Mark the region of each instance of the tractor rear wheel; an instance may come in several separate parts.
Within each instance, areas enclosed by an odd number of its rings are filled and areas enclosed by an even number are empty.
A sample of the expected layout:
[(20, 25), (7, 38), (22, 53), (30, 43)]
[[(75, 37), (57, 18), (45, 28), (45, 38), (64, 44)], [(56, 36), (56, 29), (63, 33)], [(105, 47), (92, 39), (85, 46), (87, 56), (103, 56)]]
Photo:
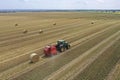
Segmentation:
[(60, 50), (60, 52), (64, 52), (65, 50), (65, 48), (61, 47)]

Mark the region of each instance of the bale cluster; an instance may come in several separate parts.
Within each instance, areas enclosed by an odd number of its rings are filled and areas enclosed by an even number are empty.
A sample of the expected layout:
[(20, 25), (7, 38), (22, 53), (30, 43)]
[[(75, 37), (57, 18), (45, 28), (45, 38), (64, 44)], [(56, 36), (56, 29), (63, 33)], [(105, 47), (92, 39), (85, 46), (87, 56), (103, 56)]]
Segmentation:
[(35, 53), (32, 53), (30, 56), (30, 62), (33, 63), (40, 61), (39, 60), (39, 55)]

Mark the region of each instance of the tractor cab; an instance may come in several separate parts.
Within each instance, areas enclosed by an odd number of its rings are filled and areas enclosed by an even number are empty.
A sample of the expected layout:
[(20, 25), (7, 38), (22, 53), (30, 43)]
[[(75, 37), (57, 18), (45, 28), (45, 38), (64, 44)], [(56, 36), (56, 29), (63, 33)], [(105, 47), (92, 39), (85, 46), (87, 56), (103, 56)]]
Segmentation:
[(58, 40), (57, 43), (59, 45), (64, 44), (66, 42), (63, 40)]

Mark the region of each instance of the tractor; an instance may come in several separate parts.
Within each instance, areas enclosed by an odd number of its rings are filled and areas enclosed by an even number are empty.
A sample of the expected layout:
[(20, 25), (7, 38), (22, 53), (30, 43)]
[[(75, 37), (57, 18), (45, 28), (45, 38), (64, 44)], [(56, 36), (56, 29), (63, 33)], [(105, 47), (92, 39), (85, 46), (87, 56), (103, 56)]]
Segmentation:
[(44, 48), (44, 52), (45, 56), (50, 56), (55, 55), (59, 52), (63, 52), (68, 49), (70, 48), (70, 44), (66, 41), (62, 40), (58, 40), (56, 45), (48, 45)]
[(63, 52), (71, 47), (70, 46), (70, 45), (67, 41), (63, 40), (58, 40), (56, 45), (57, 51), (62, 52)]

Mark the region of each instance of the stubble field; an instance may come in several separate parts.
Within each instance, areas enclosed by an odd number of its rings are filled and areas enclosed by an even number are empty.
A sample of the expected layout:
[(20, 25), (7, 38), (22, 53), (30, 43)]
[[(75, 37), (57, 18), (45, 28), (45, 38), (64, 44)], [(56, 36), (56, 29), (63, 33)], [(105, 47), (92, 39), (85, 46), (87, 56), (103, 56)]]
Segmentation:
[[(25, 12), (27, 13), (0, 13), (0, 80), (111, 80), (120, 80), (120, 61), (120, 15), (116, 14), (110, 14), (90, 12), (39, 12), (29, 13)], [(71, 48), (68, 50), (55, 56), (49, 57), (44, 57), (43, 50), (44, 47), (49, 44), (55, 44), (58, 39), (63, 39), (67, 41), (71, 44)], [(39, 53), (40, 58), (39, 62), (32, 64), (29, 63), (29, 57), (31, 53), (36, 52), (38, 55)], [(25, 30), (29, 31), (27, 33), (23, 33), (24, 29)], [(43, 30), (43, 33), (39, 33), (40, 30)], [(19, 24), (16, 27), (15, 24)], [(93, 22), (95, 24), (90, 24)], [(56, 23), (56, 25), (52, 24)]]

